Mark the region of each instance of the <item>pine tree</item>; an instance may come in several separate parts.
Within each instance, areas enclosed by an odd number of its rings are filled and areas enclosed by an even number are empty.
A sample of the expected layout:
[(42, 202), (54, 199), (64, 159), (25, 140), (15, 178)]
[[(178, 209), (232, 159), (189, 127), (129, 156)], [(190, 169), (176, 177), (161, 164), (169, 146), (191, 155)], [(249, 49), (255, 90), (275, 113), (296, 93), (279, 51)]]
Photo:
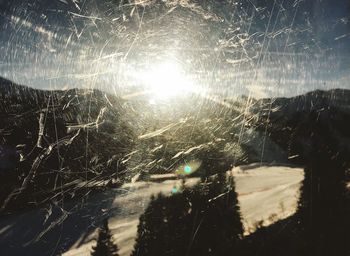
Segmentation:
[(348, 255), (347, 243), (346, 239), (349, 228), (349, 224), (348, 217), (349, 211), (348, 207), (349, 203), (346, 198), (345, 177), (346, 168), (344, 164), (345, 160), (348, 156), (345, 151), (337, 141), (333, 131), (332, 115), (328, 115), (324, 117), (327, 121), (322, 120), (317, 114), (311, 113), (307, 120), (310, 132), (311, 144), (311, 148), (307, 165), (305, 169), (305, 177), (303, 183), (297, 216), (303, 237), (303, 250), (305, 255)]
[(100, 227), (96, 246), (92, 247), (93, 251), (90, 256), (119, 256), (118, 251), (119, 250), (116, 244), (114, 244), (110, 230), (108, 226), (108, 219), (104, 219), (104, 220), (101, 227)]
[(193, 212), (197, 212), (200, 214), (196, 217), (201, 221), (197, 223), (200, 227), (196, 232), (196, 236), (191, 247), (190, 255), (231, 255), (236, 253), (236, 247), (243, 235), (243, 226), (242, 226), (240, 210), (238, 203), (233, 176), (226, 180), (226, 173), (221, 172), (209, 183), (205, 189), (206, 191), (198, 195), (198, 199), (193, 202)]
[(211, 255), (230, 255), (235, 252), (238, 243), (241, 239), (243, 230), (236, 192), (234, 190), (234, 183), (233, 179), (226, 180), (225, 174), (222, 173), (208, 183), (198, 185), (192, 189), (186, 188), (180, 193), (176, 193), (169, 197), (160, 195), (156, 198), (153, 197), (149, 206), (141, 217), (133, 256), (141, 256), (165, 255), (169, 256), (182, 255), (200, 256)]
[(140, 220), (138, 227), (138, 237), (136, 238), (134, 252), (130, 255), (135, 256), (162, 255), (162, 253), (165, 249), (164, 248), (165, 244), (168, 239), (166, 234), (164, 231), (166, 227), (164, 227), (164, 212), (163, 205), (166, 198), (161, 194), (159, 194), (156, 199), (153, 195), (149, 204), (144, 214), (141, 215)]

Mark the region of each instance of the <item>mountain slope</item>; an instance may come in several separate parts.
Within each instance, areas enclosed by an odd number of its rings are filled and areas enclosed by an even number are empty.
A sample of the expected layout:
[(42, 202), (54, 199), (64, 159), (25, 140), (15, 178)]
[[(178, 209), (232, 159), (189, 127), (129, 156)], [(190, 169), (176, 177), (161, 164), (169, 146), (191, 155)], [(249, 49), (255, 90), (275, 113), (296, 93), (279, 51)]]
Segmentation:
[(261, 115), (260, 119), (256, 124), (258, 129), (264, 129), (271, 138), (289, 153), (289, 157), (291, 161), (304, 165), (304, 179), (301, 189), (297, 212), (294, 217), (294, 224), (288, 228), (297, 234), (295, 241), (299, 241), (297, 246), (301, 251), (297, 255), (349, 255), (348, 234), (350, 226), (349, 216), (350, 212), (349, 170), (350, 162), (350, 93), (346, 90), (334, 90), (326, 92), (317, 91), (289, 99), (278, 99), (274, 102), (270, 100), (266, 112)]
[(71, 184), (80, 184), (84, 181), (92, 183), (109, 178), (118, 178), (125, 168), (121, 163), (121, 159), (130, 149), (134, 135), (125, 116), (127, 112), (122, 100), (114, 96), (95, 90), (42, 91), (15, 84), (5, 79), (0, 79), (0, 150), (1, 200), (3, 209), (10, 206), (18, 207), (20, 203), (32, 201), (36, 204), (51, 197), (63, 198), (62, 188), (66, 186), (65, 192), (70, 192), (70, 196), (74, 196), (75, 186), (67, 186)]
[[(290, 158), (299, 163), (305, 164), (313, 151), (312, 144), (312, 140), (318, 136), (319, 141), (330, 139), (338, 145), (334, 145), (333, 152), (335, 154), (339, 152), (343, 161), (348, 165), (350, 164), (350, 159), (346, 156), (350, 150), (350, 90), (340, 89), (327, 91), (315, 91), (299, 96), (291, 98), (264, 99), (259, 102), (253, 112), (259, 116), (259, 120), (255, 123), (255, 127), (259, 130), (266, 130), (271, 138), (284, 149), (288, 151)], [(317, 133), (315, 128), (322, 126), (328, 131), (322, 135)]]

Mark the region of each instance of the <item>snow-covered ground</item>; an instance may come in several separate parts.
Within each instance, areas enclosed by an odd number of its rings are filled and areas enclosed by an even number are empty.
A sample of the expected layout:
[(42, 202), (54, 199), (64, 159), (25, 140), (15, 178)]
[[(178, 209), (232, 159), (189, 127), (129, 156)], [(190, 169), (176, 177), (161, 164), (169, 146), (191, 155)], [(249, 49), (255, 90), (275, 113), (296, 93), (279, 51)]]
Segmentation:
[[(268, 225), (278, 220), (292, 215), (295, 211), (297, 203), (300, 185), (303, 178), (303, 171), (301, 168), (282, 166), (274, 166), (253, 164), (253, 165), (237, 167), (232, 170), (232, 173), (235, 177), (237, 192), (246, 233), (252, 232), (257, 223)], [(109, 225), (112, 230), (113, 236), (120, 249), (120, 255), (125, 256), (130, 254), (133, 248), (139, 217), (147, 206), (150, 196), (160, 192), (170, 195), (173, 187), (180, 185), (180, 181), (176, 180), (168, 180), (160, 183), (148, 182), (139, 182), (131, 184), (126, 184), (122, 187), (127, 192), (115, 198), (112, 205), (120, 210), (109, 219)], [(65, 256), (77, 256), (90, 255), (91, 247), (94, 243), (94, 239), (96, 231), (82, 241), (81, 239), (71, 247), (69, 251), (63, 254)], [(196, 184), (200, 179), (192, 178), (187, 180), (186, 185), (189, 186)]]
[(232, 172), (235, 177), (236, 187), (246, 234), (247, 233), (253, 232), (257, 224), (266, 226), (278, 220), (290, 216), (295, 212), (299, 196), (299, 193), (301, 182), (304, 178), (303, 169), (295, 167), (281, 166), (262, 166), (255, 164), (252, 165), (239, 167), (233, 169)]
[[(172, 179), (163, 181), (158, 177), (157, 182), (138, 182), (126, 184), (121, 188), (110, 189), (89, 195), (86, 199), (54, 203), (46, 208), (35, 209), (0, 218), (0, 241), (1, 255), (56, 255), (61, 252), (64, 256), (88, 256), (95, 241), (97, 228), (105, 217), (109, 215), (109, 226), (112, 230), (113, 236), (120, 249), (120, 255), (125, 256), (130, 255), (134, 245), (139, 217), (147, 206), (151, 195), (155, 195), (161, 192), (166, 195), (170, 195), (174, 190), (174, 186), (179, 186), (182, 181)], [(231, 172), (235, 176), (237, 192), (246, 233), (253, 231), (255, 224), (261, 221), (264, 226), (279, 219), (289, 216), (295, 211), (300, 183), (303, 178), (302, 168), (254, 164), (235, 168)], [(192, 186), (199, 182), (199, 178), (188, 178), (185, 186)]]

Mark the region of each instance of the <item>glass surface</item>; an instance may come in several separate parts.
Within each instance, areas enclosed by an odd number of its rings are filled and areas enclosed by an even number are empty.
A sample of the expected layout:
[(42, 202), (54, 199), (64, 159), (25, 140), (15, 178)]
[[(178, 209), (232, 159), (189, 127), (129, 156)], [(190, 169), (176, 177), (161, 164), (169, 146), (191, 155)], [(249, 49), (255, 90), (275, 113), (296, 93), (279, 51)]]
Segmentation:
[(350, 2), (345, 0), (19, 0), (0, 1), (0, 255), (49, 255), (80, 256), (86, 255), (179, 256), (231, 255), (350, 256)]

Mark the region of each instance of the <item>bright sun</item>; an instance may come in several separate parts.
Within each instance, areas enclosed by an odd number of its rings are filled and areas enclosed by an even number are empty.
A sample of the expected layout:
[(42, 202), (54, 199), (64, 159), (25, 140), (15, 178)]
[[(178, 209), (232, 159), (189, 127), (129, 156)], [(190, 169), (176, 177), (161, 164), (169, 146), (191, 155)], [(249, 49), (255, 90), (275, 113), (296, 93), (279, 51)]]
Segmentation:
[(165, 62), (154, 66), (148, 70), (139, 74), (139, 77), (149, 93), (155, 98), (166, 99), (170, 97), (177, 96), (185, 93), (197, 91), (192, 81), (188, 78), (184, 72), (178, 64), (174, 62)]

